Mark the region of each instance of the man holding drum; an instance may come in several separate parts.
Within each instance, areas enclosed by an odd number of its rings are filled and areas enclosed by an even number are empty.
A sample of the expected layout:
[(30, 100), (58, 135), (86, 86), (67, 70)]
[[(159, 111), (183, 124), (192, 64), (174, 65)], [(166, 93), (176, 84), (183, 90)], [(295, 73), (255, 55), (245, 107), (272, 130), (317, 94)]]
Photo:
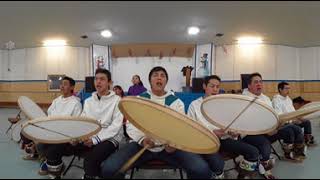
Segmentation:
[[(271, 172), (272, 167), (273, 168), (274, 164), (270, 158), (271, 152), (271, 144), (267, 137), (263, 135), (250, 135), (242, 138), (243, 141), (254, 146), (258, 148), (261, 155), (260, 163), (263, 167), (265, 171), (264, 176), (268, 179), (274, 179), (274, 177)], [(244, 91), (243, 94), (252, 97), (257, 98), (261, 101), (268, 105), (270, 107), (272, 107), (271, 99), (262, 93), (263, 91), (263, 85), (262, 76), (258, 73), (252, 73), (249, 77), (248, 87), (248, 91)], [(259, 172), (262, 173), (263, 171)]]
[[(282, 82), (278, 84), (278, 90), (279, 94), (275, 95), (272, 100), (273, 106), (277, 113), (280, 114), (287, 113), (295, 111), (292, 100), (289, 96), (290, 90), (290, 85), (286, 82)], [(311, 146), (315, 145), (314, 138), (312, 135), (312, 129), (310, 120), (300, 118), (300, 119), (293, 121), (288, 122), (288, 123), (292, 123), (304, 129), (304, 139), (305, 143), (307, 146)]]
[(239, 163), (239, 174), (237, 178), (242, 179), (246, 177), (253, 176), (256, 172), (258, 168), (259, 151), (256, 147), (249, 144), (239, 139), (239, 134), (229, 131), (226, 133), (221, 129), (215, 126), (207, 120), (203, 115), (201, 111), (201, 105), (205, 98), (215, 95), (219, 94), (221, 79), (215, 75), (211, 75), (213, 76), (208, 76), (204, 78), (203, 87), (205, 93), (204, 97), (201, 97), (193, 101), (190, 105), (188, 111), (188, 115), (196, 121), (200, 122), (202, 124), (219, 137), (221, 145), (220, 147), (221, 149), (220, 151), (241, 155), (245, 158)]
[[(48, 116), (62, 115), (71, 116), (80, 116), (80, 115), (82, 111), (82, 106), (80, 102), (80, 99), (73, 95), (74, 90), (75, 86), (75, 80), (71, 78), (66, 76), (62, 80), (60, 87), (62, 95), (55, 99), (52, 103), (48, 109)], [(45, 161), (41, 163), (39, 172), (37, 172), (41, 175), (47, 175), (48, 173), (48, 168), (46, 162), (47, 161)], [(44, 154), (48, 147), (52, 146), (53, 145), (45, 144), (39, 144), (38, 143), (37, 148), (40, 154)]]
[[(294, 162), (301, 162), (304, 157), (305, 157), (304, 152), (304, 148), (303, 137), (301, 128), (295, 125), (291, 124), (289, 124), (282, 126), (281, 124), (277, 131), (275, 131), (271, 133), (266, 136), (271, 142), (273, 142), (278, 139), (282, 139), (284, 142), (283, 151), (284, 149), (284, 154), (286, 159)], [(258, 97), (258, 99), (262, 101), (270, 107), (273, 108), (272, 103), (269, 97), (268, 97), (262, 93), (263, 89), (263, 83), (261, 74), (257, 73), (254, 73), (249, 76), (250, 80), (249, 82), (247, 95), (251, 96), (252, 97)]]
[(90, 117), (96, 119), (101, 123), (102, 129), (94, 136), (86, 138), (80, 143), (72, 143), (53, 145), (47, 152), (46, 158), (49, 172), (55, 176), (60, 176), (63, 167), (62, 156), (82, 152), (86, 152), (86, 156), (84, 160), (84, 170), (85, 172), (84, 179), (93, 179), (100, 175), (100, 163), (104, 160), (117, 149), (122, 137), (121, 134), (123, 116), (119, 110), (118, 105), (121, 98), (113, 93), (115, 92), (108, 90), (111, 83), (111, 73), (105, 69), (97, 69), (95, 73), (95, 87), (97, 91), (91, 94), (93, 95), (85, 101), (83, 111), (81, 115), (82, 116)]
[[(133, 167), (153, 159), (163, 160), (170, 164), (177, 166), (181, 166), (187, 173), (189, 178), (193, 178), (208, 179), (212, 177), (212, 173), (207, 163), (202, 158), (200, 155), (176, 149), (167, 145), (162, 144), (160, 141), (149, 137), (128, 121), (127, 128), (127, 134), (134, 140), (126, 145), (117, 152), (110, 156), (102, 165), (102, 176), (105, 178), (123, 178), (124, 176), (123, 172), (117, 173), (126, 162), (139, 151), (144, 147), (148, 147), (148, 150), (144, 152), (141, 156), (133, 165)], [(168, 75), (166, 70), (162, 67), (157, 66), (152, 69), (149, 74), (149, 82), (152, 90), (141, 94), (140, 97), (143, 97), (160, 104), (168, 106), (173, 109), (184, 114), (184, 105), (182, 101), (171, 93), (165, 91), (165, 87), (168, 81)]]

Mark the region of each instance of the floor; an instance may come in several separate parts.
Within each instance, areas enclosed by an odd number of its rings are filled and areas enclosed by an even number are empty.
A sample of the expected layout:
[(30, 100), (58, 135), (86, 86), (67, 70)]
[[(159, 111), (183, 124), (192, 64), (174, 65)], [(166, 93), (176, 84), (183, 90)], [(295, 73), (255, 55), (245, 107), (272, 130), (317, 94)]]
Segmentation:
[[(0, 178), (6, 178), (43, 179), (47, 179), (47, 176), (41, 176), (37, 174), (39, 166), (39, 162), (35, 161), (25, 161), (21, 159), (24, 153), (19, 147), (17, 143), (10, 139), (11, 132), (5, 135), (5, 132), (10, 125), (8, 121), (8, 117), (14, 117), (18, 113), (18, 109), (0, 108), (0, 148), (1, 152), (0, 171)], [(279, 178), (302, 179), (313, 179), (320, 178), (319, 168), (320, 156), (320, 145), (315, 147), (308, 149), (308, 157), (302, 164), (295, 164), (290, 162), (277, 160), (275, 168), (273, 170), (274, 175)], [(175, 179), (179, 178), (179, 173), (172, 170), (140, 170), (135, 173), (134, 178), (149, 179), (156, 179), (160, 178), (171, 179)], [(83, 175), (83, 170), (74, 167), (62, 178), (81, 178)], [(320, 141), (320, 123), (317, 119), (312, 122), (314, 135)], [(234, 170), (226, 172), (226, 178), (235, 178), (237, 174)], [(228, 161), (225, 168), (227, 169), (233, 166), (232, 161)], [(275, 143), (274, 146), (278, 152), (282, 153), (278, 143)], [(64, 162), (68, 164), (72, 157), (65, 157)], [(82, 165), (82, 161), (75, 160), (76, 164)], [(129, 174), (125, 177), (129, 179)]]

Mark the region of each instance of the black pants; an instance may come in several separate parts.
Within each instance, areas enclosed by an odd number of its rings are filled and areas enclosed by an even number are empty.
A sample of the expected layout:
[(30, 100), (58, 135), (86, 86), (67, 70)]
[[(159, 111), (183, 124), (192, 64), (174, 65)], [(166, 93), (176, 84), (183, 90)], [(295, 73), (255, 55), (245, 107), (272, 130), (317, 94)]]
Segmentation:
[(62, 163), (62, 157), (65, 156), (69, 156), (75, 154), (81, 154), (85, 153), (84, 166), (84, 170), (86, 175), (91, 176), (100, 176), (100, 166), (103, 161), (109, 157), (112, 153), (116, 151), (117, 147), (112, 143), (109, 141), (105, 141), (101, 143), (94, 146), (90, 148), (81, 144), (74, 146), (70, 144), (65, 144), (51, 145), (47, 148), (46, 153), (47, 164), (52, 166), (56, 166)]
[(304, 140), (303, 133), (302, 135), (302, 130), (300, 127), (293, 124), (289, 124), (285, 125), (281, 128), (278, 131), (278, 133), (272, 136), (269, 136), (269, 140), (272, 142), (279, 139), (282, 139), (284, 143), (289, 144), (302, 144)]
[(244, 158), (245, 160), (253, 162), (257, 162), (259, 158), (259, 150), (254, 146), (242, 141), (243, 140), (236, 140), (228, 138), (229, 139), (222, 139), (220, 140), (221, 144), (221, 151), (222, 151), (230, 153), (235, 153), (235, 154), (244, 156)]
[(304, 129), (304, 134), (312, 134), (312, 130), (311, 123), (309, 120), (306, 120), (301, 123), (296, 123), (296, 125)]

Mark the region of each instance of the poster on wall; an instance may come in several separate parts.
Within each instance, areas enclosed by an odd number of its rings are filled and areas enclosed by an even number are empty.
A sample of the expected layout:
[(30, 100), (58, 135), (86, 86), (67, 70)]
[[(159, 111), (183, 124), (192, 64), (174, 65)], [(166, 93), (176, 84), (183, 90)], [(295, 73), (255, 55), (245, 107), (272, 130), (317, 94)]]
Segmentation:
[(199, 45), (197, 45), (196, 50), (195, 69), (195, 76), (199, 78), (201, 78), (212, 74), (212, 57), (214, 52), (213, 49), (214, 47), (212, 43), (211, 44)]
[(109, 61), (109, 50), (108, 46), (106, 46), (94, 45), (93, 43), (92, 48), (92, 59), (93, 75), (97, 68), (102, 68), (110, 70)]

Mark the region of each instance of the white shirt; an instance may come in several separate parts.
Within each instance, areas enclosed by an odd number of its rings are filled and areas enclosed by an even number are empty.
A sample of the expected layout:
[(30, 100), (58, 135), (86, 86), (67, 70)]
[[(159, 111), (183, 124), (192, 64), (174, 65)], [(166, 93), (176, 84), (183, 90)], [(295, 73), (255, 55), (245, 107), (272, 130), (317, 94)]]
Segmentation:
[[(146, 136), (145, 134), (128, 121), (126, 125), (127, 125), (127, 132), (128, 134), (133, 140), (134, 141), (140, 144), (142, 144), (143, 141)], [(167, 92), (165, 95), (161, 96), (154, 95), (151, 91), (147, 91), (146, 93), (150, 95), (150, 100), (162, 105), (165, 105), (165, 100), (170, 96), (174, 96), (171, 92)], [(175, 96), (177, 99), (172, 102), (169, 107), (172, 109), (184, 114), (185, 114), (184, 107), (184, 103), (179, 99)], [(156, 147), (149, 149), (148, 150), (152, 152), (161, 152), (164, 148), (163, 144), (158, 140), (154, 139), (153, 140), (155, 143)], [(137, 96), (140, 97), (144, 95), (142, 95)]]
[(255, 97), (259, 98), (257, 99), (261, 101), (259, 102), (262, 102), (266, 104), (272, 108), (273, 108), (272, 103), (269, 97), (265, 95), (262, 93), (258, 96), (254, 94), (249, 91), (243, 91), (243, 93), (241, 94), (245, 95), (255, 98)]
[(74, 96), (72, 96), (65, 98), (62, 95), (55, 99), (54, 99), (52, 103), (48, 109), (48, 116), (58, 115), (75, 116), (80, 116), (82, 110), (82, 106), (78, 97)]
[(274, 96), (272, 100), (272, 104), (276, 112), (279, 114), (287, 113), (295, 111), (295, 109), (293, 105), (293, 103), (290, 97), (288, 96), (284, 97), (279, 94), (278, 94)]
[(83, 111), (81, 115), (82, 116), (90, 117), (99, 121), (102, 127), (102, 129), (95, 135), (91, 138), (94, 145), (95, 145), (106, 140), (108, 140), (118, 146), (122, 138), (122, 128), (123, 116), (118, 107), (119, 101), (120, 103), (121, 98), (114, 93), (113, 91), (109, 91), (109, 95), (103, 96), (99, 100), (97, 92), (93, 92), (91, 97), (85, 100)]

